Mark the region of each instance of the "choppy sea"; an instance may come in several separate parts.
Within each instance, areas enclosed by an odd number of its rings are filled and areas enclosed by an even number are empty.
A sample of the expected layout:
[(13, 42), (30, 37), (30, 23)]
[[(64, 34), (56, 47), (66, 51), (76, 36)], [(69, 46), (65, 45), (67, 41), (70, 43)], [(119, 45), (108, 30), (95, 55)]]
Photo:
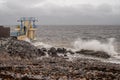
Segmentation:
[(47, 47), (45, 48), (54, 47), (60, 47), (75, 50), (85, 49), (98, 51), (102, 51), (106, 52), (112, 56), (113, 58), (112, 57), (109, 61), (115, 62), (118, 63), (120, 62), (120, 25), (39, 25), (37, 28), (37, 33), (36, 31), (37, 39), (35, 43), (34, 41), (34, 45), (40, 47)]

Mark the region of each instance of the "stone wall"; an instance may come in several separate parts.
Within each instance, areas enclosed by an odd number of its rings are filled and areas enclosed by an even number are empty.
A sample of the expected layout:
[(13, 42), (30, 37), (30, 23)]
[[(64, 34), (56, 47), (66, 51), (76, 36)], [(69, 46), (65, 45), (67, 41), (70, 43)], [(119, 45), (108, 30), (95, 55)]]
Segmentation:
[(5, 37), (3, 38), (7, 37), (10, 37), (10, 27), (8, 27), (0, 26), (0, 38)]

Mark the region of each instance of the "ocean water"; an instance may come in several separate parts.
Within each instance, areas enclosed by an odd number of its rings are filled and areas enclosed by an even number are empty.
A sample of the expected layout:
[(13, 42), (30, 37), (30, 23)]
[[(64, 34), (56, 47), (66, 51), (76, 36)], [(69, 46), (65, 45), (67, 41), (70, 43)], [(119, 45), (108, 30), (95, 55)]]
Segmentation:
[(78, 26), (73, 25), (61, 26), (62, 25), (56, 26), (44, 26), (40, 25), (42, 26), (38, 26), (37, 31), (37, 40), (53, 46), (64, 47), (70, 47), (70, 48), (75, 46), (76, 45), (72, 45), (77, 41), (81, 41), (85, 43), (85, 42), (89, 43), (87, 42), (92, 42), (98, 45), (95, 46), (99, 46), (100, 45), (96, 43), (100, 42), (102, 44), (106, 44), (111, 42), (111, 44), (114, 43), (115, 47), (116, 45), (118, 51), (120, 50), (119, 47), (117, 47), (116, 44), (119, 46), (120, 38), (120, 26), (98, 26), (100, 25), (96, 26), (82, 25), (76, 25)]
[(102, 51), (106, 52), (120, 61), (120, 25), (40, 25), (37, 27), (37, 31), (36, 33), (37, 37), (37, 41), (34, 42), (34, 45), (38, 47), (43, 47), (47, 48), (54, 47), (59, 47), (63, 48), (63, 47), (68, 49), (77, 50), (85, 49), (98, 51)]
[[(112, 56), (113, 57), (106, 61), (109, 61), (115, 63), (120, 63), (120, 25), (88, 25), (50, 25), (42, 25), (37, 27), (37, 41), (33, 44), (39, 47), (44, 47), (48, 48), (53, 47), (62, 47), (73, 50), (77, 51), (78, 50), (85, 49), (89, 50), (102, 51), (106, 52)], [(81, 57), (82, 56), (74, 55), (74, 56), (72, 55), (71, 57)], [(102, 60), (105, 61), (107, 60)], [(68, 56), (70, 57), (70, 55)]]

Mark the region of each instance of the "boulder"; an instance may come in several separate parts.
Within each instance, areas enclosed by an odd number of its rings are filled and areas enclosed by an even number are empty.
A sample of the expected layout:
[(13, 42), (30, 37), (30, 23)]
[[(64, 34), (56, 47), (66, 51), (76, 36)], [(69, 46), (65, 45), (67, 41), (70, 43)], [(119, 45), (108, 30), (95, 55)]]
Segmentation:
[(41, 51), (46, 52), (47, 52), (47, 49), (45, 48), (41, 48)]
[(73, 55), (74, 54), (76, 53), (71, 50), (68, 50), (67, 52)]
[(99, 51), (89, 50), (85, 50), (83, 49), (79, 51), (76, 51), (76, 53), (86, 55), (97, 57), (102, 58), (106, 58), (106, 59), (111, 57), (109, 54), (103, 51)]
[(29, 42), (17, 40), (15, 39), (11, 39), (5, 44), (5, 48), (10, 55), (13, 56), (19, 56), (23, 58), (27, 57), (26, 58), (36, 57), (38, 54), (38, 49), (34, 46), (29, 43)]
[(63, 53), (63, 54), (67, 52), (65, 48), (57, 48), (57, 52), (59, 53)]
[(38, 52), (40, 56), (45, 56), (46, 55), (44, 50), (40, 49), (38, 49)]
[(56, 48), (53, 47), (48, 50), (48, 54), (53, 57), (57, 57), (58, 55), (57, 56), (57, 52)]

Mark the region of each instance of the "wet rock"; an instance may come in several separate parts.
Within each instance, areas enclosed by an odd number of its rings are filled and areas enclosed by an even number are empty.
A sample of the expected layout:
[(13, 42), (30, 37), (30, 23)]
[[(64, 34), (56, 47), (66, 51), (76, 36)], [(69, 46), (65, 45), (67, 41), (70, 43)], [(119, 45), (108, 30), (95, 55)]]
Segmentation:
[(38, 52), (40, 56), (45, 56), (46, 55), (44, 51), (40, 49), (38, 49)]
[(64, 54), (64, 57), (67, 57), (67, 54)]
[(67, 52), (73, 55), (74, 54), (76, 53), (71, 50), (68, 50)]
[(81, 51), (77, 51), (75, 52), (80, 54), (92, 56), (102, 58), (106, 58), (106, 59), (111, 57), (109, 54), (103, 51), (98, 51), (90, 50), (86, 50), (82, 49)]
[(47, 52), (47, 49), (45, 48), (41, 48), (41, 51), (46, 52)]
[(67, 50), (64, 48), (57, 48), (57, 52), (60, 53), (64, 53), (62, 54), (66, 53)]
[(108, 58), (112, 57), (111, 56), (105, 52), (101, 51), (97, 51), (96, 54), (97, 57)]
[(56, 48), (53, 47), (48, 50), (48, 54), (53, 57), (57, 57), (58, 55), (57, 56), (57, 52)]
[(19, 57), (25, 58), (36, 57), (38, 54), (38, 49), (34, 46), (29, 43), (30, 42), (15, 40), (17, 39), (11, 39), (5, 44), (5, 48), (10, 55), (13, 56), (21, 56)]

